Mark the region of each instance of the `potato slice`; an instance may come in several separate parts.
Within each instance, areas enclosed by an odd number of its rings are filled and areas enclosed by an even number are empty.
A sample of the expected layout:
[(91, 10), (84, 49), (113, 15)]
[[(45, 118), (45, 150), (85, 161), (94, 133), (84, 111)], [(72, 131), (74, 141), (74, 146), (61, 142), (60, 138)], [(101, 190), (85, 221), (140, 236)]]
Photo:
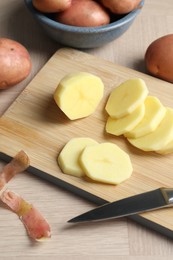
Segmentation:
[(136, 138), (128, 138), (128, 141), (134, 146), (142, 150), (147, 151), (156, 151), (163, 150), (172, 139), (173, 141), (173, 109), (169, 108), (166, 108), (166, 112), (164, 117), (159, 125), (154, 132), (151, 133), (141, 137), (134, 139)]
[(165, 115), (166, 111), (166, 109), (161, 103), (158, 98), (152, 96), (148, 96), (145, 101), (145, 113), (143, 118), (141, 122), (133, 129), (125, 134), (126, 137), (131, 138), (137, 138), (143, 136), (152, 132), (155, 131), (158, 126), (162, 120)]
[(58, 163), (63, 173), (76, 176), (77, 177), (82, 177), (84, 174), (84, 172), (82, 168), (80, 167), (79, 160), (78, 160), (81, 153), (86, 146), (98, 144), (96, 141), (90, 138), (84, 137), (80, 137), (78, 138), (74, 138), (69, 141), (64, 147), (60, 153), (58, 157)]
[(55, 91), (54, 96), (55, 101), (61, 110), (65, 113), (67, 117), (73, 120), (81, 118), (86, 117), (92, 114), (95, 110), (103, 96), (104, 86), (102, 80), (98, 77), (89, 73), (83, 72), (77, 72), (75, 73), (69, 74), (62, 79), (59, 84)]
[(162, 150), (155, 151), (157, 152), (157, 153), (165, 155), (163, 154), (166, 154), (173, 153), (173, 138), (166, 146), (162, 148)]
[(134, 127), (138, 125), (141, 120), (143, 119), (145, 111), (145, 107), (144, 104), (142, 104), (137, 108), (130, 114), (124, 117), (117, 119), (116, 119), (109, 117), (106, 124), (106, 132), (117, 136), (124, 134), (129, 131), (133, 129)]
[(96, 181), (111, 184), (118, 184), (128, 179), (131, 175), (133, 170), (129, 155), (126, 153), (116, 145), (112, 143), (102, 143), (95, 145), (91, 146), (87, 146), (83, 151), (80, 158), (80, 162), (83, 169), (86, 175), (90, 178)]
[(108, 114), (113, 118), (120, 118), (125, 116), (133, 112), (140, 104), (144, 102), (145, 99), (148, 94), (148, 90), (145, 83), (142, 79), (138, 78), (133, 78), (135, 79), (130, 79), (121, 84), (113, 90), (111, 94), (110, 95), (105, 108)]

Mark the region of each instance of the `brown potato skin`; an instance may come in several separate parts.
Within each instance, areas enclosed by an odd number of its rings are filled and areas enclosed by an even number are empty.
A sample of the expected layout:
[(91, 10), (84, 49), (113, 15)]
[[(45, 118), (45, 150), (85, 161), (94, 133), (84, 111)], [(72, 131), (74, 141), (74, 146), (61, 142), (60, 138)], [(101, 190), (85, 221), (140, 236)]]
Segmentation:
[(173, 34), (169, 34), (159, 38), (152, 42), (148, 47), (145, 54), (145, 61), (146, 67), (149, 73), (154, 76), (169, 82), (173, 83)]
[(27, 50), (24, 46), (17, 42), (13, 40), (6, 38), (0, 38), (0, 90), (5, 89), (11, 86), (15, 85), (25, 79), (29, 74), (32, 66), (30, 56)]
[(90, 0), (72, 0), (72, 4), (69, 8), (62, 12), (56, 14), (55, 16), (55, 20), (61, 23), (68, 25), (86, 27), (91, 27), (105, 25), (109, 23), (110, 21), (110, 17), (107, 11), (98, 3), (94, 1)]
[(64, 10), (70, 7), (72, 0), (32, 0), (32, 3), (34, 7), (38, 10), (42, 12), (49, 13), (59, 12)]
[(128, 13), (137, 8), (139, 4), (142, 1), (140, 0), (100, 0), (101, 3), (113, 13), (118, 14), (124, 14)]

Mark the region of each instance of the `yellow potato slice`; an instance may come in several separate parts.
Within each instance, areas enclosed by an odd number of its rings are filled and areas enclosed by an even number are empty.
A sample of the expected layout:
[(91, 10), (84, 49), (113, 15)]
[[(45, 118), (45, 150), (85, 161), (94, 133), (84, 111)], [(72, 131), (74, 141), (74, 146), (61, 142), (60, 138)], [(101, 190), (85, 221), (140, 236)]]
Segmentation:
[(98, 144), (96, 141), (90, 138), (84, 137), (80, 137), (78, 138), (74, 138), (69, 141), (64, 147), (60, 153), (58, 157), (58, 163), (63, 173), (71, 175), (78, 177), (82, 177), (84, 174), (84, 172), (79, 163), (79, 157), (81, 153), (86, 146), (94, 145)]
[(120, 118), (125, 116), (133, 112), (140, 104), (144, 102), (145, 99), (148, 94), (148, 90), (145, 83), (143, 79), (137, 78), (133, 78), (135, 79), (130, 79), (121, 84), (113, 90), (109, 97), (105, 108), (108, 114), (113, 118)]
[(62, 79), (54, 93), (54, 99), (56, 103), (59, 107), (66, 115), (69, 119), (73, 120), (89, 116), (94, 112), (102, 98), (103, 97), (104, 87), (102, 80), (98, 77), (92, 74), (85, 72), (78, 72), (69, 74)]
[(129, 155), (126, 153), (116, 145), (112, 143), (103, 143), (91, 146), (87, 146), (83, 151), (80, 158), (80, 162), (82, 167), (84, 171), (87, 176), (95, 181), (101, 182), (109, 184), (118, 184), (128, 179), (131, 175), (133, 170), (132, 167), (131, 161)]
[(158, 98), (152, 96), (148, 96), (145, 101), (144, 103), (145, 105), (145, 113), (143, 118), (141, 122), (133, 129), (125, 134), (126, 137), (131, 138), (137, 138), (143, 136), (152, 132), (155, 131), (158, 126), (162, 120), (165, 115), (166, 111), (166, 109), (161, 103)]
[(106, 132), (117, 136), (124, 134), (129, 131), (133, 129), (134, 127), (138, 125), (141, 120), (143, 119), (145, 111), (145, 107), (144, 104), (142, 104), (137, 108), (130, 114), (124, 117), (117, 119), (116, 119), (109, 117), (106, 124)]
[(162, 148), (162, 150), (156, 151), (157, 153), (165, 155), (166, 154), (168, 154), (173, 153), (173, 138), (167, 145)]
[(128, 138), (128, 141), (134, 146), (142, 150), (147, 151), (159, 151), (164, 149), (171, 140), (173, 140), (173, 109), (169, 108), (166, 108), (166, 112), (164, 117), (159, 125), (154, 132), (150, 133), (146, 135), (135, 139), (136, 138)]

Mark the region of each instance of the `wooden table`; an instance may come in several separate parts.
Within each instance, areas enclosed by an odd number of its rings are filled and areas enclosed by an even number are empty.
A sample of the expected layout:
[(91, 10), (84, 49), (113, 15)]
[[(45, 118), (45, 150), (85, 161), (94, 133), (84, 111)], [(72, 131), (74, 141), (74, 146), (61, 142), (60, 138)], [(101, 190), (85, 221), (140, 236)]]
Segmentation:
[[(15, 178), (9, 185), (12, 190), (16, 191), (33, 204), (44, 214), (51, 226), (52, 230), (52, 237), (49, 241), (42, 243), (34, 243), (27, 237), (26, 232), (21, 223), (16, 215), (11, 213), (0, 204), (0, 259), (84, 259), (95, 259), (97, 256), (100, 260), (113, 259), (136, 259), (140, 260), (145, 259), (172, 259), (173, 253), (172, 240), (169, 239), (126, 218), (121, 219), (76, 226), (72, 226), (66, 223), (67, 220), (81, 213), (94, 207), (93, 203), (86, 200), (30, 174), (25, 172)], [(131, 28), (119, 39), (99, 48), (84, 51), (113, 62), (145, 73), (144, 58), (145, 50), (152, 41), (161, 36), (166, 34), (173, 33), (173, 4), (172, 0), (159, 1), (157, 0), (146, 0), (145, 5), (141, 13), (137, 18)], [(27, 47), (31, 55), (33, 67), (30, 75), (26, 80), (14, 87), (4, 91), (0, 91), (0, 114), (1, 116), (13, 101), (27, 85), (27, 84), (57, 49), (62, 47), (47, 37), (42, 31), (26, 8), (23, 1), (13, 0), (0, 1), (0, 37), (7, 37), (18, 41)], [(4, 162), (0, 162), (0, 168), (4, 166)]]

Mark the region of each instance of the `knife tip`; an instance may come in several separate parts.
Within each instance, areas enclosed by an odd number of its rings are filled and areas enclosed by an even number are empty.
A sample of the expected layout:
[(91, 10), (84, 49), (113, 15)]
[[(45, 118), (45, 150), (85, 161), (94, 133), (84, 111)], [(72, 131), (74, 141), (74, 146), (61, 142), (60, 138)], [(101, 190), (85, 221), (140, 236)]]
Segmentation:
[(67, 223), (74, 223), (87, 222), (88, 220), (84, 217), (82, 216), (84, 215), (80, 215), (78, 216), (73, 218), (67, 221)]
[(71, 219), (66, 222), (68, 223), (74, 223), (73, 219)]
[(79, 221), (77, 217), (76, 217), (74, 218), (73, 218), (67, 221), (67, 223), (78, 223)]

